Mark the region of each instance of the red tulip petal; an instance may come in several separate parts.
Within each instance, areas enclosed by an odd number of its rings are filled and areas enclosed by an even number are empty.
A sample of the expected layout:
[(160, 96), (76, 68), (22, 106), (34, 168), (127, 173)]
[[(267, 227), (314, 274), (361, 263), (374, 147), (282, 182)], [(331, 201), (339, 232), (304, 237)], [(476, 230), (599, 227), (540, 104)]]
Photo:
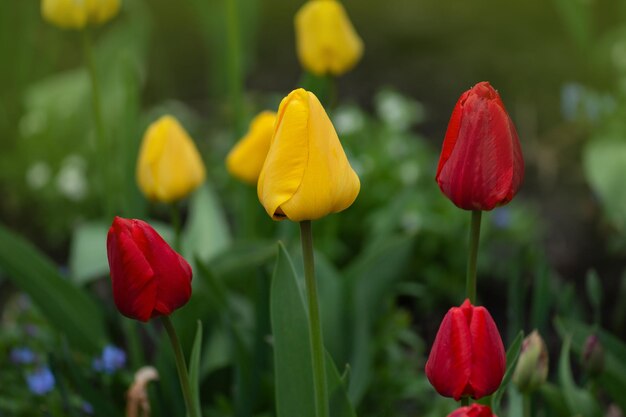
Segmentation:
[(107, 251), (111, 273), (114, 301), (119, 311), (125, 316), (143, 321), (147, 321), (151, 316), (156, 300), (156, 286), (153, 279), (154, 273), (142, 252), (131, 236), (130, 223), (123, 219), (118, 222), (116, 218), (108, 234), (107, 241)]
[(472, 404), (471, 406), (467, 406), (461, 407), (449, 414), (448, 417), (496, 417), (488, 406), (477, 404)]
[(192, 273), (191, 268), (184, 258), (174, 251), (153, 228), (146, 224), (147, 227), (140, 227), (142, 237), (145, 241), (145, 253), (149, 263), (151, 264), (155, 272), (154, 278), (157, 290), (156, 300), (152, 317), (160, 315), (168, 315), (178, 308), (187, 303), (191, 294), (191, 281)]
[(442, 192), (452, 200), (459, 207), (470, 210), (490, 210), (511, 200), (521, 185), (524, 173), (524, 165), (518, 137), (513, 124), (497, 92), (488, 83), (484, 82), (478, 84), (462, 95), (453, 112), (445, 138), (436, 178)]
[(501, 383), (505, 371), (506, 361), (504, 347), (496, 325), (488, 311), (483, 307), (474, 307), (470, 328), (473, 349), (472, 368), (469, 384), (474, 398), (480, 398), (495, 392)]
[(466, 315), (461, 308), (454, 307), (450, 309), (444, 318), (437, 334), (426, 365), (426, 374), (430, 382), (441, 395), (451, 397), (459, 400), (469, 381), (471, 369), (472, 349), (470, 332)]
[(436, 176), (436, 180), (439, 181), (440, 172), (450, 156), (453, 150), (457, 140), (461, 124), (461, 120), (463, 113), (463, 106), (470, 92), (469, 90), (461, 95), (455, 106), (448, 125), (445, 136)]

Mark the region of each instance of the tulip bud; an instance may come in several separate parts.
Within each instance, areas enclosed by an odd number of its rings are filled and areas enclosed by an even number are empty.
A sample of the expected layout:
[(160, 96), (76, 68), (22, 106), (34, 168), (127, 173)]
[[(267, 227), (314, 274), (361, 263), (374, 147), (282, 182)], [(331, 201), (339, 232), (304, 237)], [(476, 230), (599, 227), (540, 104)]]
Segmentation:
[(362, 42), (352, 25), (341, 3), (335, 0), (310, 0), (302, 6), (296, 15), (295, 22), (297, 53), (303, 68), (317, 75), (323, 75), (327, 74), (340, 75), (353, 68), (362, 56), (363, 46)]
[(166, 115), (150, 125), (144, 135), (138, 158), (136, 174), (138, 186), (148, 199), (169, 203), (183, 198), (200, 186), (205, 181), (205, 168), (197, 149), (188, 134), (174, 117)]
[(489, 210), (508, 203), (516, 194), (522, 182), (524, 174), (524, 163), (516, 130), (498, 94), (488, 82), (481, 82), (463, 94), (457, 102), (452, 114), (444, 140), (436, 175), (436, 179), (442, 192), (458, 207), (468, 210)]
[(264, 111), (255, 117), (252, 121), (248, 132), (233, 148), (229, 153), (226, 159), (227, 168), (231, 175), (251, 184), (256, 184), (264, 162), (268, 152), (274, 129), (274, 125), (276, 118), (276, 112)]
[(302, 89), (297, 89), (290, 93), (280, 104), (271, 145), (260, 175), (257, 187), (258, 196), (267, 213), (275, 220), (289, 219), (293, 221), (313, 220), (348, 208), (357, 197), (360, 187), (359, 178), (351, 167), (340, 143), (336, 132), (328, 116), (315, 95)]
[(485, 307), (472, 305), (468, 299), (461, 306), (451, 308), (445, 316), (438, 331), (426, 365), (426, 375), (433, 386), (440, 395), (451, 397), (458, 401), (461, 397), (470, 396), (476, 399), (486, 396), (496, 391), (500, 384), (504, 375), (506, 363), (505, 351), (499, 332), (493, 319)]
[(496, 417), (488, 406), (479, 404), (471, 404), (473, 405), (461, 407), (449, 414), (448, 417)]
[(583, 348), (582, 357), (582, 362), (583, 366), (590, 376), (598, 376), (604, 371), (605, 363), (605, 356), (604, 349), (599, 339), (596, 334), (591, 334), (586, 340)]
[(548, 373), (548, 352), (545, 344), (539, 333), (535, 330), (528, 336), (523, 341), (520, 355), (513, 374), (513, 381), (521, 392), (531, 392), (540, 387), (546, 381)]
[(151, 226), (140, 220), (115, 217), (107, 236), (107, 252), (115, 304), (120, 312), (127, 317), (146, 322), (153, 317), (170, 314), (175, 310), (186, 304), (191, 295), (192, 270), (184, 258), (172, 249)]
[(79, 1), (73, 0), (42, 0), (41, 5), (41, 13), (45, 20), (63, 29), (82, 29), (88, 25), (97, 25), (102, 24), (114, 17), (120, 10), (120, 0), (83, 0)]

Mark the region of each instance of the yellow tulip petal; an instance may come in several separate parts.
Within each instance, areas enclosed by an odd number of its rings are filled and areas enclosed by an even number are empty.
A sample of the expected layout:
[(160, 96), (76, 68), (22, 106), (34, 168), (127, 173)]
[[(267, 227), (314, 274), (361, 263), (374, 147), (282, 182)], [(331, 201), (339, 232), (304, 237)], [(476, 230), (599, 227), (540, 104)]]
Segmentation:
[(230, 174), (242, 180), (251, 184), (256, 184), (268, 152), (274, 129), (274, 125), (276, 118), (276, 112), (264, 111), (255, 117), (252, 121), (248, 132), (233, 148), (226, 157), (226, 165)]
[(58, 27), (66, 29), (81, 29), (85, 27), (87, 23), (87, 11), (82, 1), (77, 2), (73, 0), (42, 0), (41, 7), (41, 12), (44, 19)]
[(312, 220), (343, 210), (351, 205), (358, 194), (360, 187), (358, 176), (352, 169), (342, 148), (332, 123), (315, 95), (302, 89), (294, 91), (281, 102), (278, 114), (274, 136), (258, 182), (258, 194), (261, 202), (270, 216), (278, 221), (286, 217), (293, 221)]
[(137, 166), (137, 181), (140, 188), (147, 198), (167, 203), (181, 199), (201, 185), (206, 175), (203, 162), (192, 140), (176, 119), (171, 116), (164, 116), (148, 127), (139, 154)]
[(361, 57), (363, 52), (363, 44), (351, 23), (341, 3), (335, 0), (310, 0), (297, 13), (295, 19), (297, 50), (298, 56), (303, 66), (308, 70), (318, 75), (323, 75), (329, 73), (336, 75), (341, 75), (354, 67)]
[(120, 0), (42, 0), (41, 5), (42, 16), (49, 22), (61, 28), (68, 29), (82, 29), (89, 24), (94, 25), (101, 24), (109, 20), (119, 12), (120, 6)]

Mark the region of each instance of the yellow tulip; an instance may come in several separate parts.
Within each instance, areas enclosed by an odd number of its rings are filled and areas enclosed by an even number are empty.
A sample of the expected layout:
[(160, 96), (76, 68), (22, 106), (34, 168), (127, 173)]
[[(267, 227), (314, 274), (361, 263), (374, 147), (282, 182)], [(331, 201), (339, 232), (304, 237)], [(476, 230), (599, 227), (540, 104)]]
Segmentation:
[(314, 94), (298, 88), (284, 98), (280, 104), (270, 148), (261, 172), (257, 187), (258, 196), (267, 213), (275, 220), (289, 219), (293, 221), (313, 220), (348, 208), (354, 201), (359, 193), (360, 185), (359, 178), (350, 166), (333, 125), (318, 99)]
[(295, 18), (296, 40), (298, 56), (303, 67), (314, 74), (321, 75), (329, 74), (340, 75), (351, 69), (361, 58), (363, 50), (363, 43), (351, 23), (342, 5), (336, 0), (310, 0), (298, 11)]
[(251, 184), (256, 184), (269, 149), (277, 113), (269, 111), (263, 111), (252, 120), (248, 133), (233, 147), (226, 159), (227, 168), (231, 175)]
[(41, 11), (44, 19), (61, 28), (68, 29), (82, 29), (88, 25), (99, 25), (111, 19), (119, 12), (120, 6), (120, 0), (42, 0), (41, 5)]
[(205, 178), (205, 168), (197, 149), (189, 135), (174, 117), (166, 115), (150, 125), (144, 135), (140, 150), (137, 164), (136, 175), (138, 186), (148, 199), (169, 203), (183, 198), (202, 184)]

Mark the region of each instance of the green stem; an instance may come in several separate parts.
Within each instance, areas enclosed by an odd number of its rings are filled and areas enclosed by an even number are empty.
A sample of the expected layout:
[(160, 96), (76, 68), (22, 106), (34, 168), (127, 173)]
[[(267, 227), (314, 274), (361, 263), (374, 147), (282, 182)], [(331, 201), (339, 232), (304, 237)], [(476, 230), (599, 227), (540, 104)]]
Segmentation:
[(469, 406), (470, 404), (470, 397), (468, 396), (464, 396), (462, 397), (461, 398), (461, 406)]
[(326, 385), (326, 377), (324, 356), (325, 356), (316, 284), (315, 276), (311, 221), (308, 220), (300, 222), (301, 238), (307, 294), (309, 318), (309, 331), (311, 347), (311, 353), (313, 369), (314, 389), (316, 412), (316, 417), (329, 417), (329, 406)]
[(174, 243), (173, 247), (175, 251), (180, 252), (181, 250), (181, 219), (180, 206), (175, 202), (170, 204), (171, 223), (174, 230)]
[(482, 210), (473, 210), (471, 218), (471, 226), (469, 238), (469, 251), (467, 267), (466, 290), (466, 294), (471, 303), (475, 305), (476, 299), (476, 281), (477, 257), (479, 242), (481, 219)]
[(89, 29), (85, 28), (83, 31), (83, 50), (88, 71), (91, 84), (92, 108), (93, 116), (96, 129), (96, 136), (98, 144), (98, 160), (102, 190), (101, 191), (105, 207), (105, 214), (107, 220), (113, 216), (111, 181), (108, 164), (111, 163), (109, 145), (105, 134), (101, 104), (101, 98), (96, 66), (93, 51), (92, 43)]
[(243, 74), (241, 62), (241, 54), (240, 31), (239, 19), (238, 0), (227, 0), (227, 6), (228, 44), (228, 75), (229, 83), (228, 87), (233, 114), (235, 133), (238, 139), (244, 133), (243, 106)]
[(531, 397), (529, 393), (524, 393), (523, 396), (523, 417), (530, 417), (531, 415)]
[(200, 412), (193, 404), (199, 404), (193, 397), (192, 392), (190, 388), (189, 377), (186, 363), (178, 337), (169, 316), (162, 316), (161, 319), (168, 335), (174, 352), (177, 370), (187, 412), (189, 417), (200, 417)]

